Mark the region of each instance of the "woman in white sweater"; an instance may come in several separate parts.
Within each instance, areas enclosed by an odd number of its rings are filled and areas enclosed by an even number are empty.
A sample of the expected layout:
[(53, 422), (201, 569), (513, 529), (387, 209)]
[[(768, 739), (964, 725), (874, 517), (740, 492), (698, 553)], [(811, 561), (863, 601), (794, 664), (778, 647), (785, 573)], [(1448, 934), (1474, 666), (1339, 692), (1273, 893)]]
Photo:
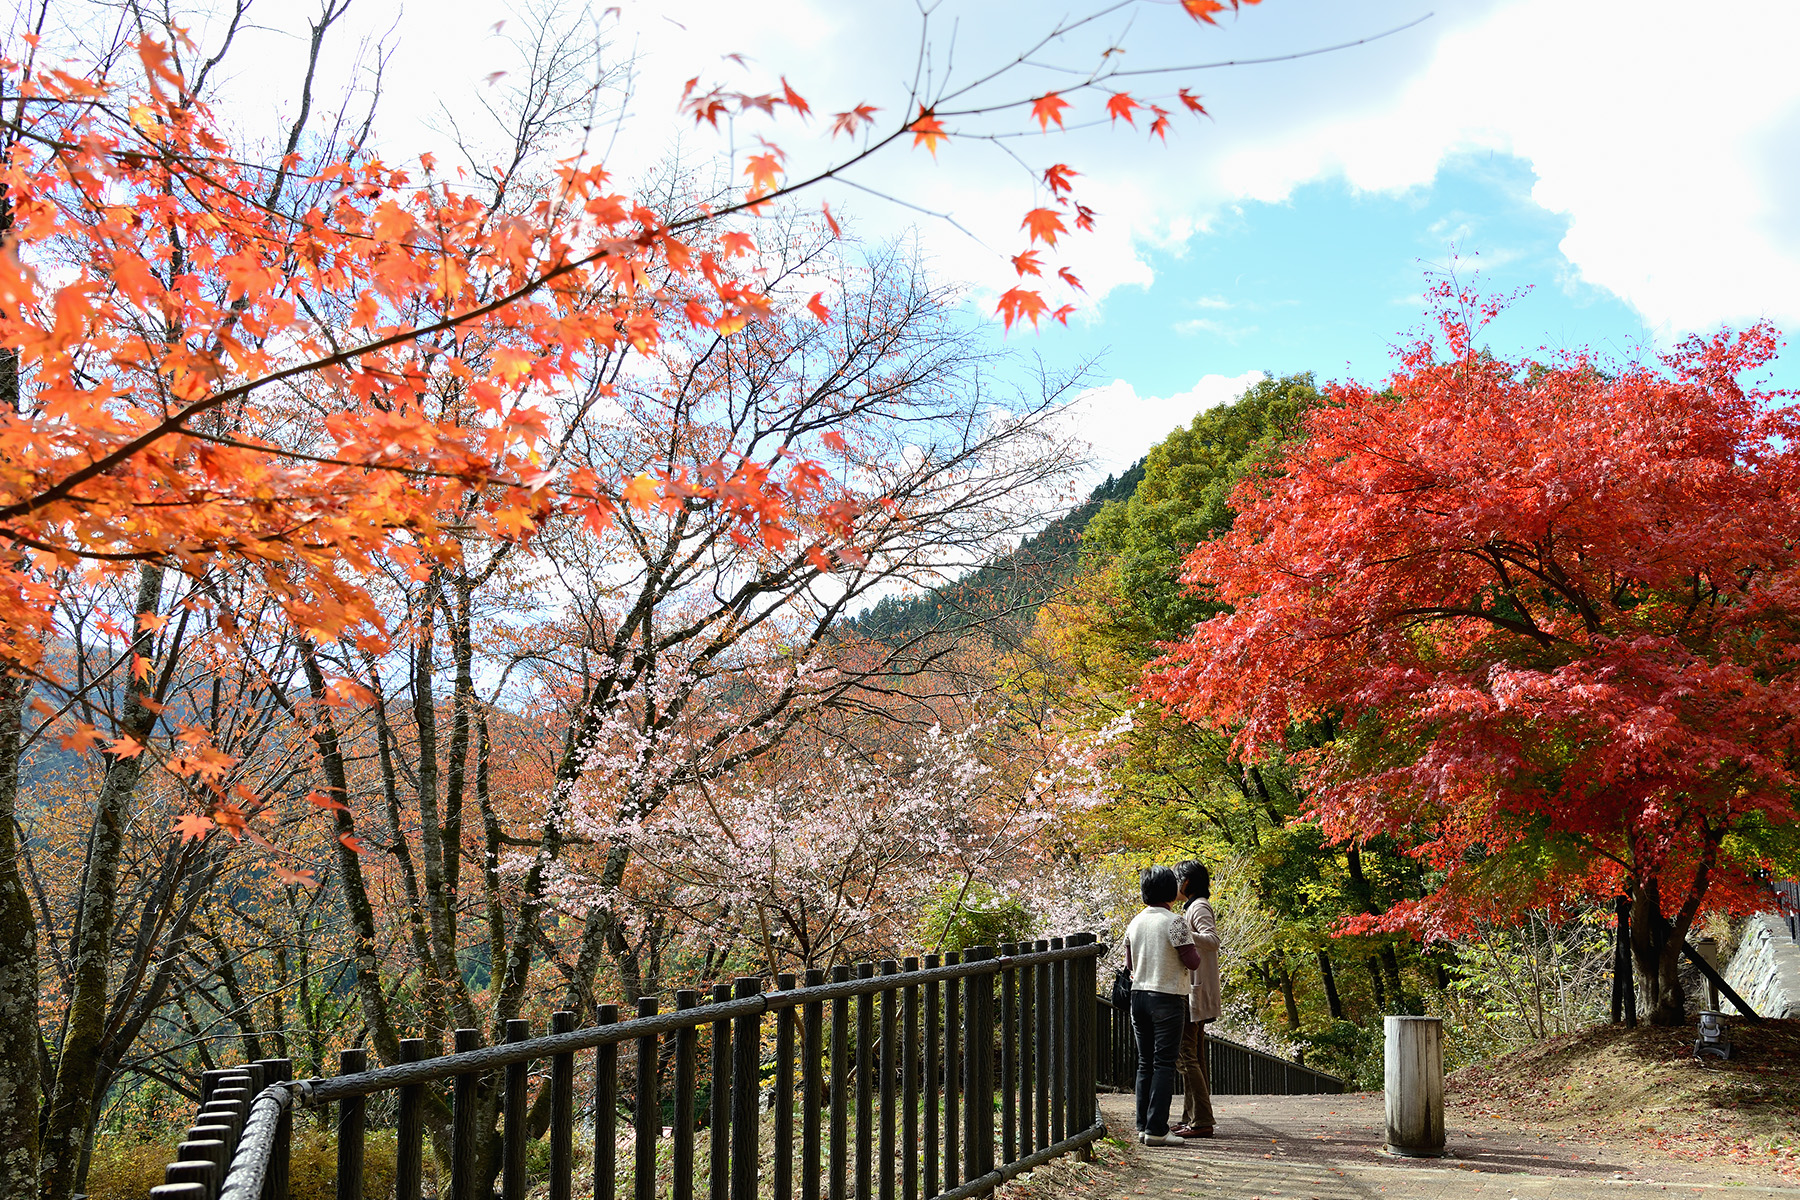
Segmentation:
[(1193, 971), (1200, 961), (1188, 924), (1181, 914), (1170, 910), (1179, 893), (1176, 875), (1169, 867), (1144, 869), (1139, 882), (1145, 908), (1129, 923), (1125, 934), (1126, 964), (1131, 973), (1131, 1016), (1137, 1046), (1136, 1113), (1140, 1141), (1147, 1145), (1181, 1145), (1184, 1139), (1171, 1133), (1168, 1120), (1181, 1035), (1187, 1019)]

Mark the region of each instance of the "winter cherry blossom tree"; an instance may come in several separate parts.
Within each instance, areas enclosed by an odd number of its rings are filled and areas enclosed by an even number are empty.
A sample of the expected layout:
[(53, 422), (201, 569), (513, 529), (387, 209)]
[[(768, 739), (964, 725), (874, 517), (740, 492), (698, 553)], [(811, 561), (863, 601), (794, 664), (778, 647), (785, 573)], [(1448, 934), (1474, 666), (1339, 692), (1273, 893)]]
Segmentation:
[[(571, 828), (595, 843), (628, 846), (637, 866), (636, 886), (650, 903), (682, 913), (691, 934), (718, 944), (745, 943), (747, 957), (772, 971), (825, 965), (853, 955), (896, 954), (916, 939), (918, 912), (932, 890), (978, 880), (1009, 887), (1042, 868), (1047, 858), (1041, 836), (1061, 816), (1097, 805), (1105, 796), (1100, 760), (1112, 738), (1107, 734), (1070, 739), (1029, 737), (1000, 713), (952, 731), (935, 724), (923, 730), (827, 739), (805, 730), (758, 767), (684, 789), (647, 819), (620, 822), (614, 783), (637, 767), (628, 754), (599, 768), (579, 792)], [(643, 904), (630, 885), (607, 889), (572, 868), (555, 885), (560, 898), (580, 912), (603, 903), (624, 909)]]

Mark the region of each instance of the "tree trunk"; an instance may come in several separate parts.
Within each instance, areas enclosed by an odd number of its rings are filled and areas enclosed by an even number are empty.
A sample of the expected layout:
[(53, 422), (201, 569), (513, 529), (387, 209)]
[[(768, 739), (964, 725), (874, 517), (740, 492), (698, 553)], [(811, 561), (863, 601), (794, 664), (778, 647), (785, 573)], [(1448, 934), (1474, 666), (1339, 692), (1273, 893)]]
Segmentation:
[(1394, 1004), (1397, 1011), (1403, 1014), (1418, 1015), (1422, 1010), (1422, 1005), (1407, 993), (1400, 972), (1397, 952), (1392, 942), (1381, 945), (1379, 953), (1383, 972), (1389, 990), (1394, 997)]
[(1277, 963), (1277, 980), (1284, 1002), (1286, 1021), (1290, 1031), (1298, 1032), (1302, 1026), (1298, 1011), (1292, 974), (1285, 962)]
[(38, 1191), (39, 1114), (42, 1080), (39, 1068), (39, 978), (35, 919), (21, 872), (15, 822), (22, 713), (30, 689), (26, 679), (9, 673), (0, 675), (0, 1197), (33, 1197)]
[(1344, 1019), (1344, 1012), (1336, 984), (1334, 967), (1328, 951), (1322, 948), (1316, 952), (1320, 969), (1330, 1017), (1335, 1021)]
[[(77, 1185), (83, 1145), (94, 1114), (102, 1044), (105, 1038), (118, 871), (123, 845), (126, 810), (140, 777), (142, 754), (123, 757), (108, 755), (107, 769), (100, 788), (75, 934), (71, 941), (73, 986), (48, 1109), (42, 1127), (41, 1200), (69, 1200)], [(158, 719), (148, 704), (154, 669), (132, 670), (124, 693), (119, 732), (145, 743)], [(164, 570), (159, 564), (142, 567), (135, 612), (140, 615), (154, 614), (161, 594)], [(132, 654), (147, 663), (154, 656), (154, 634), (140, 621)]]
[(1641, 992), (1648, 1005), (1647, 1019), (1653, 1025), (1678, 1026), (1686, 1023), (1686, 997), (1679, 971), (1680, 948), (1683, 932), (1668, 925), (1662, 914), (1659, 885), (1655, 879), (1640, 879), (1633, 890), (1630, 926), (1632, 955)]
[(1377, 1009), (1384, 1014), (1388, 1011), (1388, 1000), (1379, 965), (1375, 957), (1371, 956), (1366, 959), (1366, 965), (1370, 976), (1375, 998)]

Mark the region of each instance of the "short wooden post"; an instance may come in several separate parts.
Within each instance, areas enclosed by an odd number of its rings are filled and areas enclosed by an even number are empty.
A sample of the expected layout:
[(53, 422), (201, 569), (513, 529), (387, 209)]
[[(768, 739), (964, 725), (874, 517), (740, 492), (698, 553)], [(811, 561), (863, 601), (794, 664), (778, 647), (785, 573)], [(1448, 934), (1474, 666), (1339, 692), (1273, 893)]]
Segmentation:
[[(618, 1090), (618, 1042), (606, 1042), (596, 1048), (595, 1060), (594, 1141), (592, 1156), (594, 1183), (593, 1200), (616, 1200), (616, 1169)], [(597, 1007), (596, 1025), (616, 1024), (619, 1009), (616, 1004), (604, 1004)]]
[(1385, 1049), (1386, 1151), (1406, 1157), (1438, 1157), (1444, 1154), (1445, 1138), (1443, 1103), (1442, 1025), (1439, 1017), (1391, 1016), (1385, 1017)]
[[(336, 1191), (339, 1200), (359, 1200), (362, 1194), (365, 1154), (366, 1096), (356, 1095), (339, 1100), (337, 1128), (338, 1137)], [(360, 1074), (367, 1069), (367, 1052), (362, 1047), (340, 1050), (340, 1075)]]
[[(395, 1200), (421, 1200), (423, 1174), (422, 1149), (423, 1144), (425, 1084), (412, 1084), (399, 1089), (395, 1190)], [(410, 1038), (399, 1041), (399, 1059), (403, 1064), (425, 1060), (426, 1041)], [(285, 1193), (269, 1200), (288, 1200)]]
[[(449, 1200), (477, 1200), (477, 1173), (478, 1123), (480, 1119), (482, 1075), (475, 1071), (466, 1071), (455, 1076), (452, 1089), (452, 1129)], [(453, 1035), (454, 1054), (470, 1054), (481, 1047), (481, 1032), (474, 1028), (458, 1028)]]
[[(732, 1037), (733, 1056), (731, 1102), (732, 1103), (730, 1200), (757, 1200), (759, 1173), (761, 1012), (743, 1014), (735, 1018)], [(740, 977), (735, 980), (733, 999), (746, 1000), (762, 995), (762, 980), (758, 977)]]

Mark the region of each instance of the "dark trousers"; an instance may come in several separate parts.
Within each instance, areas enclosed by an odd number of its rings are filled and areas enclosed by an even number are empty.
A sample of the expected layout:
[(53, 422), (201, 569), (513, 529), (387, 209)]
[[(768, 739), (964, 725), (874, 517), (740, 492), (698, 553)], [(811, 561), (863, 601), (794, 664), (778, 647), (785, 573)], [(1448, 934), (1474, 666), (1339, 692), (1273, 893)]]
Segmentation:
[(1213, 1129), (1215, 1122), (1210, 1093), (1207, 1041), (1204, 1022), (1185, 1022), (1177, 1068), (1183, 1079), (1184, 1097), (1182, 1124), (1192, 1128)]
[(1131, 992), (1131, 1014), (1137, 1049), (1136, 1116), (1138, 1130), (1159, 1136), (1167, 1133), (1177, 1059), (1188, 1006), (1187, 996), (1135, 990)]

